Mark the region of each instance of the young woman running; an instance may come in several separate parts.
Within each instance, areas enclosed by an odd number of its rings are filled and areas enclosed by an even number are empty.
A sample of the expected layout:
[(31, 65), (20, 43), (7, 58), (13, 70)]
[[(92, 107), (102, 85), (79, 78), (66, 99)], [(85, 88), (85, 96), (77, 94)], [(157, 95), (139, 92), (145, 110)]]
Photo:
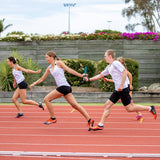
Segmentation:
[[(118, 56), (117, 61), (121, 62), (121, 63), (125, 68), (127, 72), (127, 77), (129, 78), (126, 78), (127, 82), (128, 82), (129, 94), (131, 97), (132, 99), (132, 92), (133, 88), (132, 83), (132, 75), (127, 69), (126, 62), (125, 64), (125, 59), (123, 57), (119, 57)], [(136, 120), (137, 118), (137, 120), (141, 120), (143, 118), (143, 114), (142, 116), (141, 112), (137, 112)], [(105, 82), (109, 81), (107, 82), (113, 82), (113, 80), (112, 79), (108, 79), (104, 77), (102, 78), (106, 81)], [(131, 104), (133, 105), (133, 100), (131, 100)], [(118, 101), (121, 102), (121, 100)]]
[(43, 109), (44, 110), (43, 106), (41, 102), (38, 103), (32, 100), (27, 100), (26, 97), (26, 90), (28, 85), (27, 84), (25, 81), (25, 77), (23, 76), (22, 71), (28, 73), (33, 73), (37, 74), (41, 72), (41, 70), (34, 71), (32, 70), (26, 69), (17, 64), (18, 62), (19, 64), (19, 60), (13, 57), (9, 57), (7, 60), (8, 65), (12, 68), (12, 73), (14, 77), (13, 89), (14, 88), (16, 88), (16, 83), (18, 86), (13, 95), (12, 100), (16, 107), (18, 111), (18, 113), (16, 117), (17, 118), (22, 117), (23, 115), (23, 113), (19, 103), (17, 99), (20, 97), (21, 100), (23, 104), (26, 104), (35, 105)]
[(104, 124), (109, 115), (110, 115), (111, 108), (120, 98), (125, 108), (128, 112), (129, 112), (150, 111), (153, 115), (155, 120), (157, 117), (156, 111), (154, 106), (150, 106), (134, 105), (136, 104), (131, 105), (131, 98), (129, 94), (128, 83), (127, 79), (126, 81), (127, 73), (127, 72), (125, 68), (119, 61), (115, 60), (115, 52), (112, 50), (107, 50), (105, 53), (105, 59), (108, 64), (109, 62), (109, 64), (102, 73), (91, 78), (84, 77), (85, 80), (88, 81), (92, 81), (97, 80), (101, 78), (104, 78), (102, 77), (110, 74), (112, 78), (115, 85), (115, 90), (107, 101), (104, 106), (104, 111), (100, 121), (98, 125), (91, 127), (90, 129), (95, 131), (98, 130), (102, 130), (104, 126)]
[(45, 96), (44, 101), (47, 107), (50, 114), (50, 118), (43, 124), (47, 124), (56, 123), (57, 119), (56, 119), (51, 101), (55, 99), (59, 98), (63, 96), (66, 100), (73, 108), (77, 110), (85, 117), (88, 122), (88, 125), (91, 126), (91, 125), (93, 126), (94, 121), (92, 120), (86, 111), (82, 106), (78, 104), (76, 100), (72, 94), (72, 90), (71, 87), (67, 81), (64, 74), (64, 71), (66, 71), (72, 74), (82, 78), (84, 77), (84, 75), (79, 73), (65, 65), (56, 55), (53, 51), (50, 51), (46, 53), (46, 61), (50, 64), (46, 70), (43, 76), (38, 80), (30, 85), (31, 90), (33, 86), (38, 84), (44, 81), (50, 73), (54, 77), (57, 87), (56, 89), (52, 91), (47, 95)]

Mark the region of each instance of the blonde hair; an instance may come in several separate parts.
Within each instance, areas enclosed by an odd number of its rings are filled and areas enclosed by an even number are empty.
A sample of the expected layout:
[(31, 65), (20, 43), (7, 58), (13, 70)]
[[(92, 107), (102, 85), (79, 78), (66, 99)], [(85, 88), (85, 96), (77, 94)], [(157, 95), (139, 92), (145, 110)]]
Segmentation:
[(116, 56), (114, 51), (111, 49), (107, 50), (106, 52), (108, 56), (111, 55), (113, 59), (114, 57), (115, 59), (115, 55)]
[(55, 52), (53, 51), (49, 51), (45, 54), (47, 55), (54, 58), (54, 59), (57, 58), (55, 59), (60, 60), (60, 58), (56, 56)]
[(121, 62), (124, 67), (127, 68), (125, 61), (125, 58), (121, 57), (118, 57), (117, 60)]

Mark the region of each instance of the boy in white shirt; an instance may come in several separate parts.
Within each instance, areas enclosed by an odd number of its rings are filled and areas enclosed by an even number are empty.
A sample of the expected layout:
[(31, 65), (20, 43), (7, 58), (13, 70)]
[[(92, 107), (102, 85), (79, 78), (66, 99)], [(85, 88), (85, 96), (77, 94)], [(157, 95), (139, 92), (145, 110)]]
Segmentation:
[(115, 90), (105, 104), (104, 107), (105, 108), (103, 114), (101, 118), (101, 120), (97, 126), (94, 126), (89, 129), (96, 131), (97, 130), (102, 130), (107, 117), (109, 116), (111, 109), (112, 106), (120, 99), (121, 99), (123, 104), (128, 112), (148, 111), (150, 111), (153, 115), (155, 120), (157, 116), (156, 111), (154, 106), (148, 106), (136, 105), (132, 104), (131, 106), (131, 98), (129, 94), (128, 84), (127, 77), (127, 71), (125, 68), (119, 61), (115, 60), (115, 52), (112, 50), (107, 50), (105, 53), (105, 57), (106, 63), (110, 63), (109, 64), (105, 69), (105, 70), (101, 72), (102, 73), (91, 78), (83, 78), (87, 81), (92, 81), (100, 79), (105, 76), (110, 74), (115, 85)]

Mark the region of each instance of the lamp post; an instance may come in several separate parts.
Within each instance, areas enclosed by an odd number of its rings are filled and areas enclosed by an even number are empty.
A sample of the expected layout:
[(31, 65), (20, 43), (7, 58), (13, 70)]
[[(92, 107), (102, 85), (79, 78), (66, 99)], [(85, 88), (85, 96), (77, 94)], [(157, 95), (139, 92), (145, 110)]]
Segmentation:
[(70, 35), (70, 7), (73, 7), (77, 4), (75, 3), (64, 3), (64, 5), (63, 3), (64, 7), (68, 7), (69, 9), (68, 22), (68, 32)]
[(110, 31), (110, 23), (113, 21), (107, 21), (108, 23), (108, 28)]

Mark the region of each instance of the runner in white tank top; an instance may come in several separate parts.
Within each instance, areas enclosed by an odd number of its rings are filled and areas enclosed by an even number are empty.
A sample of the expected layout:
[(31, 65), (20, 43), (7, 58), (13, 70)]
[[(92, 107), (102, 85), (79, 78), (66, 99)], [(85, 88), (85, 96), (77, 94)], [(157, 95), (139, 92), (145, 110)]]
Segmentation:
[(18, 84), (25, 80), (24, 76), (23, 75), (21, 70), (16, 70), (17, 65), (15, 65), (12, 71), (12, 73), (15, 79), (17, 84)]
[(32, 100), (27, 100), (26, 97), (26, 90), (28, 85), (27, 84), (25, 81), (25, 77), (23, 75), (22, 71), (26, 72), (27, 73), (34, 73), (36, 74), (41, 72), (41, 70), (35, 71), (27, 69), (24, 68), (16, 64), (17, 61), (20, 62), (18, 61), (20, 60), (16, 60), (14, 57), (9, 57), (7, 60), (8, 65), (12, 68), (12, 73), (14, 77), (13, 89), (14, 88), (16, 88), (16, 84), (18, 84), (18, 88), (15, 91), (13, 95), (12, 100), (16, 107), (18, 111), (18, 113), (16, 117), (17, 118), (22, 117), (23, 115), (23, 113), (19, 103), (18, 100), (19, 96), (21, 98), (21, 102), (24, 104), (36, 105), (37, 106), (43, 109), (44, 110), (43, 106), (41, 102), (38, 103)]
[(82, 78), (84, 77), (84, 75), (79, 73), (65, 65), (56, 55), (53, 51), (50, 51), (46, 53), (46, 61), (50, 64), (41, 78), (35, 82), (30, 85), (31, 90), (33, 86), (38, 84), (44, 81), (50, 73), (54, 78), (56, 82), (57, 86), (57, 88), (49, 93), (49, 94), (45, 96), (44, 101), (47, 107), (50, 114), (50, 118), (43, 124), (47, 124), (56, 123), (57, 121), (57, 120), (54, 113), (53, 107), (51, 101), (55, 99), (59, 98), (63, 96), (66, 100), (72, 107), (78, 111), (85, 117), (88, 122), (89, 127), (92, 126), (93, 126), (94, 121), (92, 120), (84, 108), (80, 105), (77, 102), (72, 94), (72, 90), (71, 87), (67, 81), (64, 74), (64, 70), (72, 74)]
[(129, 112), (148, 111), (150, 111), (153, 115), (155, 120), (157, 116), (156, 111), (154, 106), (146, 106), (131, 104), (131, 98), (129, 94), (129, 90), (127, 84), (126, 75), (127, 77), (127, 72), (123, 65), (120, 62), (116, 61), (115, 60), (115, 52), (112, 50), (107, 50), (104, 55), (105, 57), (106, 63), (110, 63), (109, 64), (102, 73), (91, 78), (84, 77), (86, 78), (83, 78), (87, 81), (92, 81), (97, 80), (103, 78), (103, 76), (110, 74), (115, 84), (115, 90), (110, 97), (109, 100), (107, 100), (104, 106), (104, 111), (100, 121), (99, 124), (93, 127), (90, 129), (95, 131), (98, 130), (102, 130), (104, 126), (104, 124), (109, 115), (110, 115), (111, 108), (121, 97), (122, 102), (125, 107), (125, 109)]
[(66, 79), (65, 75), (64, 74), (64, 70), (63, 69), (58, 67), (56, 64), (56, 63), (55, 61), (55, 66), (53, 70), (52, 71), (52, 67), (50, 64), (49, 68), (51, 75), (54, 77), (57, 87), (64, 86), (70, 86)]

